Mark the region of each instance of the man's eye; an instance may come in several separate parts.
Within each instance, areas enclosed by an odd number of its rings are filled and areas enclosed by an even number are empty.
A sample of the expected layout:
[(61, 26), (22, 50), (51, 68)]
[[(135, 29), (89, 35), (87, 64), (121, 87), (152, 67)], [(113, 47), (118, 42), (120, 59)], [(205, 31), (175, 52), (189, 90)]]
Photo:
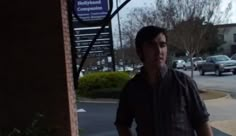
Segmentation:
[(167, 46), (167, 44), (165, 43), (160, 43), (160, 47), (163, 48)]
[(149, 41), (148, 44), (152, 46), (156, 44), (157, 43), (153, 41)]

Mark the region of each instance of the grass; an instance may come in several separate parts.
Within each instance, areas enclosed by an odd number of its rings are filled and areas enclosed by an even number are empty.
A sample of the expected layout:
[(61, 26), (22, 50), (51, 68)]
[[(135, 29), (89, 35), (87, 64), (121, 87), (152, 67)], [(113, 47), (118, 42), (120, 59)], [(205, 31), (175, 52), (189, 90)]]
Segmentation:
[(227, 94), (223, 92), (210, 90), (206, 90), (204, 91), (200, 91), (200, 97), (204, 100), (208, 100), (215, 99), (223, 97), (225, 97)]

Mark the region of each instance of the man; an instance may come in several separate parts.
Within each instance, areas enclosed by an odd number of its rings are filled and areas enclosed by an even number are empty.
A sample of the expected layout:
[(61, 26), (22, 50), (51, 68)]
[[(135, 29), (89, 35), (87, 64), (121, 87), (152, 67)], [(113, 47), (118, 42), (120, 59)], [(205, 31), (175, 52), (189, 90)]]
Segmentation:
[(138, 136), (193, 136), (196, 134), (200, 136), (212, 136), (212, 130), (208, 123), (209, 115), (203, 102), (198, 95), (198, 89), (194, 81), (183, 73), (167, 68), (166, 64), (167, 54), (167, 35), (165, 29), (154, 26), (148, 26), (142, 28), (137, 34), (135, 42), (136, 46), (136, 51), (144, 66), (138, 74), (131, 80), (126, 85), (121, 93), (120, 100), (115, 123), (120, 136), (132, 136), (130, 128), (134, 119), (137, 125), (136, 129)]

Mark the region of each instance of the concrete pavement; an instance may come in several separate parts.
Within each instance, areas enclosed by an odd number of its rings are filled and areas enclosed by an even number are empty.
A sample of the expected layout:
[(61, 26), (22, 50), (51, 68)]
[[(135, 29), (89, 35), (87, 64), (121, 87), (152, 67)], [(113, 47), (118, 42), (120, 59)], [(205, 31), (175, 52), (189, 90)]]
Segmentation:
[(229, 135), (235, 136), (236, 134), (236, 128), (235, 130), (236, 124), (236, 120), (225, 120), (223, 121), (217, 121), (211, 122), (211, 126), (212, 126), (217, 129), (223, 132), (228, 134)]
[[(233, 136), (236, 136), (236, 99), (228, 98), (220, 98), (222, 99), (209, 100), (205, 101), (207, 107), (210, 114), (211, 114), (210, 119), (210, 124), (214, 127), (222, 131), (223, 132)], [(200, 76), (198, 71), (194, 71), (194, 79), (198, 85), (199, 88), (205, 90), (205, 89), (222, 91), (230, 93), (233, 98), (236, 98), (236, 89), (235, 85), (236, 81), (236, 76), (231, 73), (224, 73), (221, 77), (215, 76), (215, 73), (208, 73), (208, 74), (204, 76)], [(191, 71), (181, 71), (190, 76)]]
[(211, 114), (210, 118), (210, 122), (211, 126), (212, 126), (227, 134), (234, 136), (236, 136), (236, 108), (235, 110), (236, 104), (236, 100), (231, 98), (220, 98), (222, 99), (210, 100), (206, 100), (205, 103), (210, 114)]

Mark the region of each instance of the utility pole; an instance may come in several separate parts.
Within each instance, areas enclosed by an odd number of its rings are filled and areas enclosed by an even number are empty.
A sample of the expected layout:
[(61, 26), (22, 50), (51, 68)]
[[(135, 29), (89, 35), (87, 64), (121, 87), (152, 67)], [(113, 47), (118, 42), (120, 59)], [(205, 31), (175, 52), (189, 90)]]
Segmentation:
[[(122, 41), (121, 32), (120, 22), (119, 11), (117, 14), (118, 26), (119, 31), (118, 29), (119, 33), (119, 37), (121, 52), (121, 56), (122, 62), (123, 66), (122, 64), (123, 70), (124, 71), (125, 71), (124, 58), (125, 60), (124, 55), (124, 53)], [(116, 0), (116, 5), (118, 9), (118, 0)]]

